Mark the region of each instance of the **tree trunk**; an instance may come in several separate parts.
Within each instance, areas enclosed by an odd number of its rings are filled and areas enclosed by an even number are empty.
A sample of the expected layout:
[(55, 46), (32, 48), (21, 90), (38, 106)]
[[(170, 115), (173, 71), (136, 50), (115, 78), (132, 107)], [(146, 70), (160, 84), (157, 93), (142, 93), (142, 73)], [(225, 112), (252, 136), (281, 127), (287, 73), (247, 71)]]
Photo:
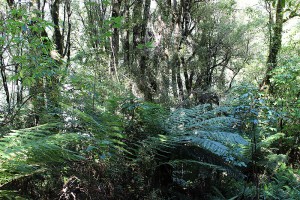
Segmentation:
[[(130, 67), (130, 36), (129, 27), (126, 27), (124, 41), (123, 50), (124, 48), (124, 66), (126, 66), (129, 71)], [(126, 0), (125, 5), (125, 21), (129, 22), (130, 16), (129, 4), (129, 0)]]
[(6, 96), (7, 108), (8, 113), (10, 113), (10, 109), (11, 105), (10, 100), (10, 95), (8, 87), (7, 78), (5, 71), (4, 60), (3, 62), (3, 57), (1, 54), (0, 59), (1, 64), (0, 68), (2, 80), (5, 93)]
[(56, 47), (57, 52), (62, 56), (63, 54), (63, 39), (62, 35), (60, 31), (59, 20), (59, 5), (60, 1), (58, 0), (54, 0), (53, 4), (51, 6), (51, 12), (52, 20), (54, 24), (54, 39)]
[[(46, 89), (47, 103), (48, 111), (51, 113), (55, 113), (54, 118), (55, 120), (59, 120), (58, 110), (60, 106), (59, 107), (60, 91), (59, 82), (60, 76), (58, 70), (60, 67), (61, 63), (60, 59), (64, 56), (64, 39), (62, 34), (61, 33), (59, 23), (59, 17), (60, 1), (58, 0), (54, 0), (53, 4), (51, 6), (51, 12), (52, 20), (54, 24), (54, 35), (53, 35), (56, 47), (56, 50), (58, 54), (58, 58), (55, 59), (55, 64), (50, 67), (54, 68), (55, 74), (50, 77), (51, 78), (46, 78)], [(68, 19), (70, 16), (70, 11), (67, 14), (69, 15)], [(70, 28), (67, 33), (70, 34)], [(66, 52), (70, 53), (68, 49)], [(46, 32), (45, 35), (47, 35)]]
[(271, 73), (277, 66), (277, 60), (278, 54), (281, 48), (282, 39), (283, 21), (283, 4), (281, 0), (277, 0), (276, 9), (276, 18), (275, 23), (273, 29), (273, 35), (270, 39), (270, 44), (268, 56), (267, 61), (267, 66), (266, 75), (263, 81), (260, 85), (261, 89), (267, 88), (269, 89), (269, 93), (273, 93), (273, 87), (271, 84), (270, 80), (272, 76)]
[[(113, 34), (111, 38), (111, 55), (110, 68), (110, 72), (113, 74), (111, 75), (115, 75), (117, 74), (118, 64), (119, 43), (119, 29), (118, 27), (114, 27), (113, 29)], [(112, 19), (119, 17), (120, 14), (121, 0), (113, 0), (112, 3), (112, 13), (111, 15)], [(112, 25), (114, 26), (114, 24)]]
[(176, 76), (177, 74), (176, 80), (177, 78), (177, 84), (179, 92), (178, 100), (181, 101), (185, 100), (184, 99), (184, 95), (183, 84), (181, 76), (181, 68), (180, 61), (177, 53), (176, 55), (175, 59), (176, 57), (175, 65), (177, 69), (177, 73)]
[(144, 95), (144, 99), (147, 101), (153, 101), (153, 92), (156, 88), (155, 89), (156, 85), (155, 79), (151, 78), (151, 73), (148, 68), (148, 51), (145, 45), (148, 41), (147, 40), (147, 25), (149, 20), (151, 0), (145, 0), (144, 3), (144, 7), (142, 17), (142, 22), (139, 26), (137, 22), (139, 21), (141, 8), (142, 6), (142, 2), (140, 1), (137, 2), (134, 9), (134, 20), (135, 20), (137, 24), (133, 27), (133, 45), (136, 51), (139, 44), (144, 45), (143, 48), (138, 50), (140, 57), (138, 61), (138, 65), (139, 65), (136, 72), (134, 72), (137, 78), (137, 84), (139, 89)]
[(171, 76), (172, 90), (174, 98), (178, 98), (177, 85), (177, 77), (176, 79), (177, 69), (176, 71), (177, 67), (175, 66), (175, 62), (173, 60), (170, 62), (171, 66), (171, 74), (172, 72)]

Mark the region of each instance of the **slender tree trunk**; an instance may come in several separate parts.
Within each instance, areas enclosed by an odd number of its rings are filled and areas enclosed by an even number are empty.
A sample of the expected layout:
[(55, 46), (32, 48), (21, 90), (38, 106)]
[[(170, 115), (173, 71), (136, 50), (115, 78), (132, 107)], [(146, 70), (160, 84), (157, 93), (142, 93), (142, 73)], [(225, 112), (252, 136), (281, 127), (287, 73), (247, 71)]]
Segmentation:
[(283, 4), (281, 0), (277, 0), (276, 9), (276, 18), (275, 23), (273, 29), (273, 35), (270, 39), (270, 44), (268, 56), (267, 61), (267, 66), (266, 75), (260, 87), (263, 89), (266, 87), (268, 88), (270, 93), (274, 92), (273, 91), (273, 88), (271, 84), (270, 80), (272, 76), (270, 73), (277, 67), (277, 60), (278, 54), (281, 48), (282, 42), (282, 38), (283, 22)]
[(171, 65), (171, 76), (172, 90), (174, 98), (178, 98), (177, 83), (177, 79), (176, 75), (177, 73), (177, 69), (176, 71), (177, 67), (175, 66), (175, 62), (172, 61), (168, 63), (172, 64)]
[(135, 3), (133, 10), (133, 25), (134, 23), (133, 30), (133, 47), (135, 50), (136, 52), (136, 47), (137, 47), (140, 42), (141, 44), (141, 36), (140, 38), (141, 30), (141, 26), (142, 6), (142, 1), (140, 0)]
[(170, 79), (169, 80), (170, 73), (170, 69), (168, 65), (163, 65), (164, 69), (162, 73), (162, 86), (161, 90), (160, 90), (162, 94), (161, 93), (161, 98), (162, 102), (166, 103), (169, 102), (169, 95)]
[[(17, 80), (16, 79), (17, 92), (16, 97), (17, 95), (17, 106), (20, 106), (23, 100), (23, 91), (22, 80), (21, 78)], [(15, 67), (15, 71), (14, 72), (16, 76), (19, 71), (19, 67), (17, 64)]]
[[(124, 66), (128, 67), (126, 68), (129, 69), (130, 69), (130, 32), (129, 27), (126, 27), (124, 41)], [(129, 22), (130, 18), (129, 1), (130, 0), (126, 0), (125, 5), (125, 21)]]
[(33, 125), (36, 126), (40, 124), (43, 124), (47, 122), (45, 118), (47, 113), (46, 114), (46, 109), (45, 94), (44, 83), (43, 78), (39, 78), (35, 80), (35, 84), (29, 89), (29, 93), (31, 97), (32, 95), (32, 100), (34, 115), (34, 121)]
[[(66, 43), (64, 48), (64, 52), (62, 56), (63, 57), (67, 56), (67, 64), (69, 65), (70, 60), (71, 46), (71, 29), (72, 27), (70, 19), (71, 17), (72, 12), (71, 11), (71, 0), (66, 0), (65, 2), (65, 6), (64, 15), (67, 15), (67, 28), (68, 26), (67, 30)], [(62, 37), (64, 38), (64, 33)], [(65, 31), (65, 26), (64, 29)]]
[(187, 64), (185, 61), (184, 57), (181, 57), (181, 61), (183, 68), (184, 71), (185, 85), (187, 93), (187, 97), (189, 97), (192, 91), (193, 77), (194, 79), (195, 72), (193, 68), (190, 73), (189, 73), (188, 69)]
[[(117, 75), (118, 64), (119, 44), (119, 29), (118, 27), (114, 27), (113, 30), (113, 34), (111, 38), (111, 52), (110, 71), (112, 74), (113, 75)], [(112, 12), (111, 16), (112, 18), (116, 18), (120, 16), (120, 14), (121, 0), (113, 0), (112, 3)]]
[(184, 99), (184, 97), (183, 82), (181, 76), (181, 68), (180, 61), (177, 53), (176, 55), (175, 59), (176, 57), (175, 65), (177, 68), (177, 75), (176, 73), (177, 84), (179, 92), (178, 100), (181, 101), (185, 100)]
[[(144, 45), (147, 43), (147, 25), (149, 20), (150, 14), (150, 8), (151, 0), (145, 0), (144, 3), (143, 11), (142, 16), (142, 20), (138, 20), (141, 18), (140, 12), (141, 14), (142, 2), (143, 1), (137, 1), (133, 11), (133, 17), (136, 24), (133, 28), (133, 45), (135, 49), (135, 51), (139, 52), (140, 57), (138, 61), (138, 66), (137, 70), (133, 72), (137, 78), (137, 84), (139, 89), (144, 95), (144, 99), (147, 101), (153, 101), (153, 91), (156, 90), (156, 83), (155, 81), (151, 76), (150, 72), (148, 68), (148, 51), (146, 47), (145, 46), (137, 51), (137, 48), (139, 44)], [(140, 21), (143, 23), (138, 23), (138, 21)]]
[[(64, 53), (64, 39), (62, 34), (60, 30), (59, 17), (60, 1), (58, 0), (54, 0), (53, 5), (52, 3), (51, 8), (50, 13), (51, 11), (52, 20), (54, 24), (54, 35), (53, 35), (56, 47), (56, 50), (58, 54), (58, 58), (55, 59), (55, 63), (52, 67), (56, 73), (50, 77), (50, 79), (46, 78), (47, 104), (48, 109), (50, 113), (55, 113), (54, 118), (55, 120), (59, 120), (58, 109), (59, 109), (60, 91), (59, 81), (60, 77), (58, 70), (59, 69), (61, 64), (60, 60), (68, 50)], [(68, 11), (68, 19), (70, 16), (70, 11)], [(69, 32), (71, 31), (69, 26), (68, 34), (70, 34)], [(47, 36), (47, 33), (44, 34)]]
[(10, 114), (10, 109), (11, 105), (10, 100), (10, 95), (8, 87), (7, 79), (5, 69), (3, 57), (4, 56), (0, 55), (0, 60), (1, 64), (0, 69), (2, 80), (3, 85), (6, 97), (7, 107), (8, 114), (9, 112)]
[(51, 12), (52, 20), (54, 24), (54, 39), (56, 47), (57, 52), (62, 56), (63, 54), (63, 38), (60, 30), (59, 21), (59, 9), (60, 1), (58, 0), (54, 0), (53, 4), (51, 6)]

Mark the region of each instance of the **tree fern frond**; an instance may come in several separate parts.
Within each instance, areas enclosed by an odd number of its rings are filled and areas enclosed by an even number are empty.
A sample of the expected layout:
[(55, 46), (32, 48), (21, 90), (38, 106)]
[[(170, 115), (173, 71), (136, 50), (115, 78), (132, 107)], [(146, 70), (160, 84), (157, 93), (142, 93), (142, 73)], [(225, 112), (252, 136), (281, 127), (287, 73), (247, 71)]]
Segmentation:
[(86, 137), (78, 134), (70, 134), (66, 133), (62, 134), (53, 134), (50, 130), (58, 124), (47, 124), (27, 129), (15, 130), (0, 139), (1, 143), (0, 152), (0, 185), (4, 184), (11, 180), (34, 173), (52, 166), (54, 166), (60, 163), (62, 164), (68, 161), (74, 161), (84, 159), (83, 157), (73, 150), (68, 149), (68, 144), (78, 144), (79, 141), (88, 139)]
[(18, 195), (17, 191), (5, 190), (0, 190), (0, 199), (7, 200), (29, 200), (26, 198), (22, 197)]
[(279, 139), (284, 137), (286, 135), (283, 133), (277, 133), (275, 134), (274, 134), (270, 136), (269, 136), (261, 141), (258, 145), (262, 147), (266, 147), (265, 148), (270, 146), (271, 144), (277, 140), (279, 140)]
[(75, 119), (72, 123), (75, 126), (79, 126), (78, 130), (75, 129), (75, 131), (87, 133), (93, 138), (100, 140), (108, 141), (112, 144), (117, 145), (123, 145), (125, 144), (119, 141), (124, 138), (124, 134), (122, 134), (123, 128), (123, 123), (120, 118), (112, 114), (107, 112), (101, 113), (87, 113), (75, 108), (69, 106), (64, 104), (61, 105), (66, 109), (66, 115)]
[(212, 164), (205, 162), (203, 162), (195, 160), (179, 159), (181, 160), (173, 160), (167, 163), (174, 167), (176, 167), (176, 165), (180, 165), (184, 163), (185, 164), (196, 164), (206, 167), (217, 170), (226, 171), (227, 171), (226, 169), (218, 165)]
[(238, 157), (241, 156), (241, 149), (239, 146), (247, 145), (249, 143), (237, 133), (237, 128), (240, 122), (241, 121), (229, 115), (233, 108), (227, 107), (219, 107), (215, 109), (211, 109), (211, 106), (205, 105), (200, 105), (193, 108), (175, 110), (166, 121), (166, 128), (168, 133), (165, 137), (165, 143), (175, 143), (185, 145), (191, 145), (195, 148), (200, 148), (208, 151), (212, 154), (222, 157), (224, 161), (240, 166), (245, 164), (241, 161), (238, 161)]
[(228, 144), (226, 145), (231, 145), (238, 144), (247, 145), (248, 143), (246, 140), (237, 133), (226, 132), (220, 131), (208, 131), (194, 130), (191, 134), (199, 137), (203, 137), (208, 138), (212, 140), (222, 142)]
[(189, 136), (182, 138), (185, 143), (191, 143), (197, 146), (208, 150), (215, 154), (219, 155), (220, 156), (224, 156), (228, 155), (229, 152), (228, 147), (227, 147), (221, 143), (216, 141), (211, 140), (206, 138), (201, 138), (193, 136)]

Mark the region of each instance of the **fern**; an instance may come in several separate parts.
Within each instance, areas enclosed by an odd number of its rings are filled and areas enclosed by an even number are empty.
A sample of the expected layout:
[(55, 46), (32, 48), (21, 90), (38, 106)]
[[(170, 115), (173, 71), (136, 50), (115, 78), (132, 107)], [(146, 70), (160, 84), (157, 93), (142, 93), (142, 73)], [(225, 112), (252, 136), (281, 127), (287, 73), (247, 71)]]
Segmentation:
[[(169, 135), (173, 137), (172, 142), (184, 143), (200, 147), (209, 150), (210, 152), (223, 157), (227, 160), (231, 160), (235, 157), (239, 155), (239, 153), (233, 150), (240, 145), (247, 145), (247, 141), (237, 133), (237, 127), (239, 124), (239, 120), (231, 116), (224, 116), (223, 113), (227, 113), (231, 109), (228, 107), (220, 107), (211, 111), (209, 105), (199, 105), (194, 108), (188, 109), (180, 109), (173, 112), (168, 119), (166, 128), (168, 129)], [(243, 165), (243, 163), (241, 162), (238, 164)]]
[(7, 200), (29, 200), (26, 198), (22, 197), (18, 195), (17, 191), (4, 190), (0, 190), (0, 199)]
[(127, 151), (124, 147), (122, 140), (124, 138), (123, 129), (123, 123), (120, 117), (109, 112), (105, 112), (91, 113), (77, 109), (65, 105), (61, 105), (64, 109), (63, 115), (65, 122), (60, 124), (56, 123), (40, 125), (35, 127), (11, 131), (0, 138), (0, 198), (8, 196), (14, 195), (13, 191), (6, 191), (12, 189), (11, 185), (15, 185), (15, 181), (20, 183), (27, 180), (27, 178), (33, 182), (38, 179), (36, 175), (45, 174), (49, 174), (59, 178), (63, 174), (72, 173), (72, 167), (76, 162), (80, 161), (96, 163), (104, 159), (109, 155), (111, 159), (117, 159), (114, 153), (121, 152), (120, 155)]
[(78, 109), (73, 108), (67, 105), (61, 104), (65, 109), (66, 114), (68, 118), (73, 118), (74, 120), (70, 122), (65, 122), (69, 126), (77, 128), (72, 128), (72, 130), (88, 137), (91, 141), (88, 148), (99, 149), (101, 146), (101, 151), (115, 151), (113, 150), (122, 151), (128, 151), (124, 148), (125, 144), (122, 140), (126, 137), (123, 133), (123, 123), (118, 115), (111, 114), (110, 112), (89, 113), (88, 111), (82, 111)]
[[(214, 109), (209, 105), (205, 104), (188, 109), (182, 108), (172, 111), (164, 122), (164, 127), (160, 135), (152, 136), (142, 141), (137, 144), (138, 148), (134, 154), (141, 153), (141, 156), (155, 154), (157, 158), (157, 163), (164, 164), (168, 163), (176, 170), (182, 171), (182, 165), (186, 171), (193, 171), (190, 173), (201, 173), (207, 171), (203, 175), (210, 178), (210, 172), (215, 171), (222, 171), (236, 178), (241, 178), (245, 176), (236, 168), (246, 165), (243, 159), (244, 146), (248, 146), (248, 142), (239, 134), (238, 130), (241, 122), (229, 113), (232, 113), (232, 107), (218, 107)], [(184, 182), (183, 179), (173, 174), (173, 180), (180, 180)], [(190, 177), (184, 176), (188, 179), (197, 177), (195, 174)]]
[(173, 111), (169, 116), (165, 122), (165, 126), (164, 130), (166, 134), (155, 137), (150, 137), (146, 140), (141, 142), (140, 146), (145, 151), (156, 152), (162, 160), (169, 160), (168, 163), (175, 166), (181, 163), (184, 163), (188, 165), (200, 165), (205, 168), (224, 171), (237, 178), (243, 177), (243, 175), (237, 170), (235, 166), (245, 166), (244, 160), (241, 160), (243, 147), (249, 144), (238, 132), (238, 127), (241, 125), (239, 120), (230, 115), (231, 109), (230, 107), (219, 107), (212, 109), (210, 105), (205, 104), (203, 105), (199, 105), (193, 108), (186, 109), (182, 108)]
[(67, 144), (78, 144), (82, 140), (86, 139), (85, 136), (73, 133), (53, 134), (50, 130), (57, 127), (59, 124), (47, 124), (39, 126), (25, 129), (10, 131), (12, 132), (0, 139), (0, 186), (9, 182), (12, 180), (43, 171), (58, 164), (62, 164), (67, 161), (75, 161), (85, 159), (74, 151), (67, 148)]

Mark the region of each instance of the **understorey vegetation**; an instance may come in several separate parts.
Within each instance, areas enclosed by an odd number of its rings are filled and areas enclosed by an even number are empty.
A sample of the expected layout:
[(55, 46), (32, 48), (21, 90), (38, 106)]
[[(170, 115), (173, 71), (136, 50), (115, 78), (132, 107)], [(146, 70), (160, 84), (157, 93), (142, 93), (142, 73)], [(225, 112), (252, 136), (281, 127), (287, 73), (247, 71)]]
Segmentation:
[(30, 1), (2, 0), (0, 7), (0, 199), (9, 200), (53, 199), (62, 200), (125, 200), (129, 199), (162, 200), (218, 200), (282, 199), (297, 200), (300, 196), (300, 98), (300, 2), (296, 0), (263, 0), (250, 2), (239, 0), (137, 0), (42, 0)]

